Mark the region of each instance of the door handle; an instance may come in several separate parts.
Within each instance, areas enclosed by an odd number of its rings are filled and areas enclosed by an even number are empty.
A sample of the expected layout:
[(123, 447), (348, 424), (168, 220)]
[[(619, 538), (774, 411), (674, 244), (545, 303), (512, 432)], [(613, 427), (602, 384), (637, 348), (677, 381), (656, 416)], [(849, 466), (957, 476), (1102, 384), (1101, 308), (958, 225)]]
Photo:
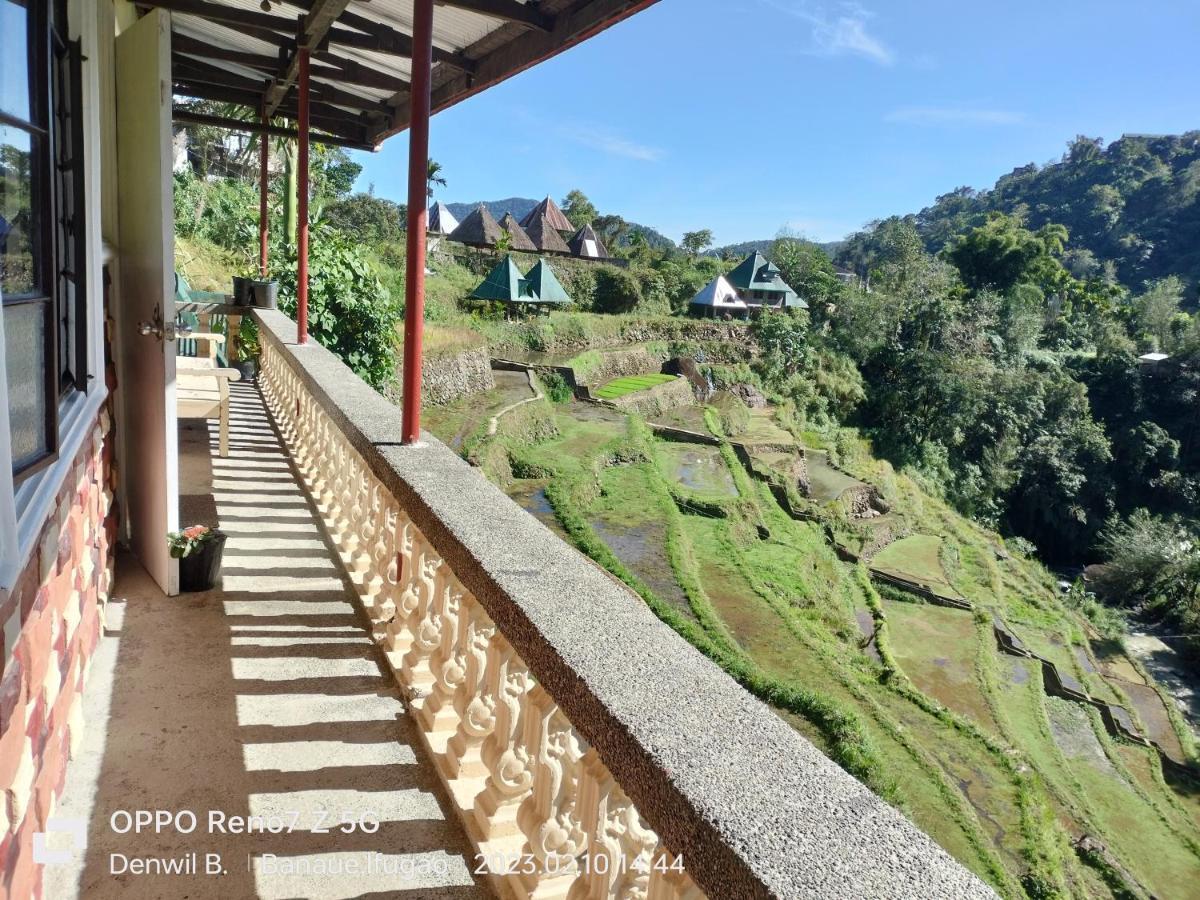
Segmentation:
[(161, 307), (156, 307), (153, 321), (143, 321), (138, 324), (138, 334), (145, 336), (155, 336), (158, 340), (169, 341), (174, 341), (179, 338), (186, 338), (192, 334), (192, 328), (188, 325), (178, 325), (174, 322), (163, 322)]

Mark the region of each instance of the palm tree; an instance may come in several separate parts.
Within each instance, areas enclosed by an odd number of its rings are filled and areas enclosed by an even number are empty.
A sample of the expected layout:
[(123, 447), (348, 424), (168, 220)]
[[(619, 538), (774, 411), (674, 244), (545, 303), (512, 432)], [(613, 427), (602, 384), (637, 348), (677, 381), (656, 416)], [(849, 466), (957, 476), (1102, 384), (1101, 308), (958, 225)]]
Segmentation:
[(431, 158), (428, 160), (427, 181), (427, 195), (431, 200), (434, 195), (434, 186), (447, 187), (447, 181), (442, 175), (442, 165)]

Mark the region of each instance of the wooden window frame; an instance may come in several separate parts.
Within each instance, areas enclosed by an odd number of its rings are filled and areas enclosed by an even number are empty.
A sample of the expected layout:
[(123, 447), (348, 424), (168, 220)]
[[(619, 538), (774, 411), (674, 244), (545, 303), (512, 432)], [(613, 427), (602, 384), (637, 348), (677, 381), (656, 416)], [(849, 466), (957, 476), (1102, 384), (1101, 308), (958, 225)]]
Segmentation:
[[(0, 297), (1, 310), (36, 304), (44, 309), (44, 359), (43, 388), (45, 395), (44, 452), (12, 469), (14, 487), (57, 461), (60, 447), (60, 407), (78, 391), (85, 391), (91, 375), (88, 371), (88, 324), (86, 266), (85, 194), (82, 130), (82, 58), (80, 41), (70, 42), (65, 0), (15, 0), (26, 12), (26, 41), (29, 54), (30, 107), (27, 121), (0, 110), (0, 124), (29, 135), (31, 141), (30, 184), (31, 209), (37, 212), (36, 229), (32, 234), (38, 265), (34, 290), (27, 294)], [(75, 356), (69, 380), (65, 380), (59, 330), (69, 303), (74, 307)], [(63, 152), (73, 166), (71, 209), (73, 222), (69, 235), (60, 234), (60, 218), (67, 208), (59, 175)], [(74, 244), (71, 256), (75, 271), (70, 273), (74, 291), (64, 291), (59, 278), (66, 240)], [(69, 103), (67, 127), (59, 127), (55, 98), (55, 85)]]

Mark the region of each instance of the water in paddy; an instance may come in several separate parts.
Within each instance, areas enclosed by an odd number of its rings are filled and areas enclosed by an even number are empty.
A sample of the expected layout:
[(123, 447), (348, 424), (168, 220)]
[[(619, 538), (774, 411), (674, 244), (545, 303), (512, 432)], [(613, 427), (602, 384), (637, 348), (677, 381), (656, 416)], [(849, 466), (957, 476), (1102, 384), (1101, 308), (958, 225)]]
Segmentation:
[(625, 524), (606, 517), (598, 516), (591, 519), (590, 523), (597, 535), (627, 567), (661, 599), (694, 621), (694, 614), (684, 592), (676, 580), (667, 555), (665, 525), (655, 522), (647, 522), (637, 525)]
[(518, 479), (508, 486), (507, 493), (515, 502), (565, 540), (568, 539), (545, 493), (546, 479)]
[(810, 488), (809, 493), (811, 498), (820, 503), (826, 503), (835, 500), (849, 488), (862, 486), (863, 483), (834, 468), (829, 464), (827, 451), (821, 450), (809, 450), (805, 451)]
[(704, 445), (677, 443), (663, 443), (659, 448), (668, 477), (672, 478), (688, 489), (701, 493), (732, 497), (738, 494), (733, 478), (718, 448)]

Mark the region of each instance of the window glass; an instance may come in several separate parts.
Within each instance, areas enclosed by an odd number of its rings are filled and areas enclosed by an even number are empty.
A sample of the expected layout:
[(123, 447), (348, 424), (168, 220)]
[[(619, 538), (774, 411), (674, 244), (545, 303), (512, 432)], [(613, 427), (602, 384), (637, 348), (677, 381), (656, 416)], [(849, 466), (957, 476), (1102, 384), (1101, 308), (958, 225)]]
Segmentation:
[(25, 7), (10, 0), (0, 0), (0, 110), (25, 121), (30, 120), (30, 112), (27, 16)]
[(38, 282), (34, 253), (37, 237), (36, 224), (33, 220), (31, 167), (33, 138), (29, 133), (14, 128), (0, 126), (0, 291), (7, 298), (30, 294), (35, 290)]
[(8, 399), (14, 469), (19, 469), (48, 451), (47, 443), (46, 338), (48, 303), (35, 302), (4, 306), (5, 358), (8, 386)]

